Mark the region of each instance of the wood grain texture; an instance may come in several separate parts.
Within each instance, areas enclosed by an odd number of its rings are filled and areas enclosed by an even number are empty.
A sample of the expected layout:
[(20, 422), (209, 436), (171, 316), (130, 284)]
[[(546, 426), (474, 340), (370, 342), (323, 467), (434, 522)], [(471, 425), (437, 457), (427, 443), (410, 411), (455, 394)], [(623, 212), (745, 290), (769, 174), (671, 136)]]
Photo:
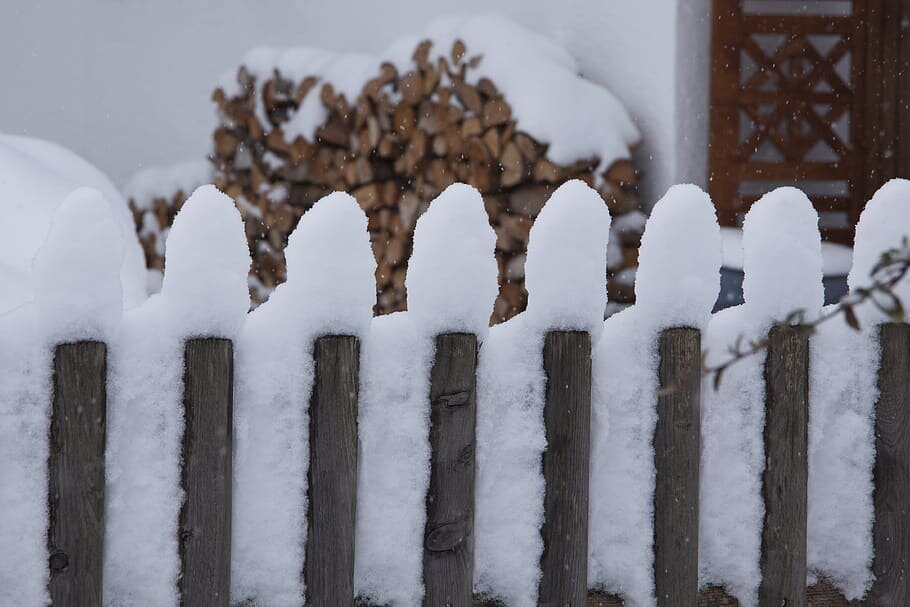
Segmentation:
[(805, 607), (807, 603), (806, 587), (807, 567), (807, 523), (809, 356), (809, 331), (806, 327), (782, 326), (772, 327), (764, 372), (766, 387), (766, 416), (764, 432), (765, 460), (762, 489), (765, 511), (762, 539), (761, 569), (762, 579), (759, 590), (759, 606), (764, 607)]
[(907, 436), (910, 432), (910, 324), (887, 324), (880, 327), (881, 359), (878, 381), (879, 397), (876, 407), (875, 435), (876, 445), (873, 536), (875, 552), (873, 568), (875, 579), (870, 595), (872, 605), (910, 605), (910, 580), (907, 569), (910, 564), (910, 441)]
[(186, 496), (180, 513), (179, 542), (181, 573), (178, 584), (181, 603), (184, 607), (225, 607), (229, 606), (231, 546), (233, 399), (233, 346), (231, 340), (216, 338), (189, 339), (185, 344), (184, 395), (185, 427), (183, 441), (182, 485)]
[(306, 591), (306, 605), (314, 607), (350, 607), (354, 600), (354, 533), (355, 529), (358, 445), (357, 435), (360, 353), (359, 339), (352, 336), (325, 336), (316, 340), (314, 347), (315, 379), (309, 407), (309, 448), (307, 536), (304, 572)]
[(538, 603), (540, 607), (582, 607), (587, 595), (587, 561), (591, 394), (591, 338), (586, 332), (553, 331), (546, 334), (543, 353), (544, 367), (547, 378), (544, 416), (547, 441), (547, 448), (543, 457), (543, 470), (546, 487), (544, 503), (543, 548)]
[(443, 334), (436, 337), (436, 354), (431, 373), (430, 402), (430, 421), (431, 473), (426, 505), (427, 513), (424, 541), (423, 564), (425, 592), (423, 606), (470, 607), (472, 600), (474, 557), (474, 509), (477, 339), (474, 334)]
[(654, 500), (654, 574), (657, 603), (658, 607), (695, 607), (698, 600), (698, 567), (700, 423), (701, 346), (699, 330), (690, 328), (674, 328), (662, 332), (659, 339), (659, 369), (658, 416), (653, 443), (656, 477)]
[(106, 418), (106, 344), (98, 342), (80, 342), (57, 346), (54, 360), (53, 397), (49, 437), (48, 484), (49, 523), (47, 540), (50, 572), (48, 591), (54, 607), (100, 607), (102, 603)]

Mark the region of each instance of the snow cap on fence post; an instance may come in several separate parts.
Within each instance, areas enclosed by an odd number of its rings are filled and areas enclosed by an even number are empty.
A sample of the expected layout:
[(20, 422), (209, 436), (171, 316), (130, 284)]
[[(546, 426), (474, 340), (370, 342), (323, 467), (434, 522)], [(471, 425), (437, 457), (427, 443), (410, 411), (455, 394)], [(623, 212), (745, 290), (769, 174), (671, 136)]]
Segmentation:
[(484, 336), (487, 330), (498, 288), (498, 267), (494, 255), (496, 236), (489, 224), (480, 193), (470, 185), (455, 183), (446, 188), (430, 205), (428, 209), (417, 221), (414, 236), (413, 252), (409, 265), (406, 280), (408, 311), (423, 328), (431, 333), (466, 332)]
[(580, 330), (597, 333), (602, 325), (607, 300), (606, 285), (606, 258), (611, 219), (606, 204), (598, 193), (580, 180), (571, 180), (562, 185), (552, 194), (534, 223), (530, 234), (526, 266), (526, 285), (529, 295), (526, 316), (533, 324), (543, 330)]
[[(856, 227), (853, 264), (847, 280), (851, 291), (869, 286), (873, 283), (872, 272), (884, 253), (890, 249), (901, 247), (903, 238), (910, 239), (910, 181), (903, 179), (893, 179), (881, 187), (873, 196), (864, 209)], [(879, 323), (889, 320), (888, 316), (874, 305), (867, 304), (858, 307), (857, 311), (867, 323)], [(905, 276), (892, 290), (902, 303), (905, 311), (910, 310), (910, 276)]]
[(211, 184), (196, 189), (177, 214), (165, 245), (165, 269), (161, 294), (180, 329), (196, 336), (233, 336), (241, 325), (249, 308), (249, 295), (247, 277), (251, 262), (242, 219), (231, 198), (219, 191)]
[(304, 215), (290, 237), (285, 251), (288, 281), (278, 289), (287, 291), (301, 307), (300, 313), (308, 325), (318, 326), (320, 334), (342, 334), (363, 335), (369, 326), (376, 297), (375, 276), (376, 264), (370, 242), (366, 215), (353, 197), (343, 192), (334, 192), (322, 198)]
[(104, 340), (110, 336), (120, 319), (123, 307), (123, 299), (120, 274), (125, 249), (119, 226), (114, 222), (109, 205), (100, 191), (92, 188), (79, 188), (66, 197), (56, 211), (46, 240), (36, 254), (34, 262), (35, 297), (45, 335), (58, 342), (91, 339)]
[(644, 232), (639, 253), (639, 267), (635, 283), (636, 308), (644, 311), (649, 318), (659, 319), (662, 326), (703, 328), (707, 323), (718, 294), (720, 281), (720, 268), (722, 261), (720, 232), (713, 204), (709, 196), (696, 185), (674, 185), (654, 206)]
[(792, 313), (802, 310), (806, 315), (805, 319), (810, 320), (817, 314), (824, 302), (822, 275), (821, 241), (818, 226), (818, 215), (811, 202), (803, 192), (794, 187), (781, 187), (766, 194), (751, 207), (743, 222), (744, 279), (743, 284), (744, 299), (756, 318), (762, 317), (768, 320), (783, 321)]

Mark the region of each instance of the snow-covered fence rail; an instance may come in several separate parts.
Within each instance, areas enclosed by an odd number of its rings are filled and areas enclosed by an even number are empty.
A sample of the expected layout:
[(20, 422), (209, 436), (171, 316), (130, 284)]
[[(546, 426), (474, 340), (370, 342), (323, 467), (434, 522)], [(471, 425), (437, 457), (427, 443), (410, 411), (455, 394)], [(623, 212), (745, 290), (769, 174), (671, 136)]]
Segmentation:
[[(188, 200), (168, 239), (168, 264), (161, 294), (134, 311), (121, 312), (116, 278), (119, 264), (102, 203), (83, 191), (67, 202), (36, 264), (36, 302), (0, 319), (0, 605), (219, 605), (351, 605), (357, 596), (366, 604), (468, 606), (479, 594), (512, 606), (583, 604), (591, 588), (622, 596), (597, 599), (604, 605), (679, 607), (706, 603), (699, 587), (723, 586), (744, 605), (823, 605), (806, 586), (807, 574), (829, 578), (849, 599), (867, 595), (871, 605), (907, 605), (905, 565), (910, 557), (910, 469), (905, 434), (910, 418), (910, 326), (888, 323), (872, 300), (853, 306), (858, 332), (835, 320), (809, 332), (784, 320), (798, 307), (808, 323), (821, 312), (819, 237), (809, 202), (795, 190), (776, 191), (752, 207), (744, 229), (746, 305), (713, 315), (721, 246), (710, 200), (694, 187), (675, 188), (655, 207), (643, 239), (635, 307), (602, 321), (608, 215), (597, 195), (577, 182), (558, 189), (534, 225), (527, 269), (528, 311), (491, 330), (486, 327), (496, 290), (493, 237), (476, 191), (453, 185), (419, 219), (408, 277), (409, 312), (371, 319), (374, 268), (362, 213), (352, 198), (333, 194), (305, 214), (287, 248), (289, 279), (264, 305), (247, 315), (246, 250), (239, 216), (225, 196), (205, 188)], [(905, 230), (910, 184), (899, 183), (870, 203), (859, 225), (851, 286), (855, 289)], [(710, 366), (724, 360), (738, 336), (768, 342), (768, 350), (728, 367), (719, 386), (702, 376), (703, 348)], [(197, 246), (202, 229), (213, 246)], [(896, 290), (906, 301), (906, 280)]]

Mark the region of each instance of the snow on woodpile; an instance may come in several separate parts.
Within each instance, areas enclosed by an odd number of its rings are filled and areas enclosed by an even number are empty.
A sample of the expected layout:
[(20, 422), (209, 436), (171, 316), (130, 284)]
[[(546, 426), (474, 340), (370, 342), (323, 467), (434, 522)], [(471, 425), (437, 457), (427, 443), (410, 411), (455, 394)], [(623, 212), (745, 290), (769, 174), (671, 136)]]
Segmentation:
[[(220, 124), (213, 136), (217, 183), (237, 200), (246, 219), (254, 264), (251, 285), (255, 300), (263, 300), (284, 277), (283, 242), (301, 215), (320, 197), (332, 189), (350, 191), (367, 213), (377, 263), (377, 314), (406, 309), (405, 279), (415, 221), (434, 198), (453, 182), (464, 182), (481, 191), (490, 223), (496, 230), (501, 289), (492, 321), (501, 322), (525, 308), (524, 267), (529, 230), (546, 200), (560, 184), (578, 177), (595, 186), (615, 217), (629, 215), (609, 257), (609, 270), (614, 273), (633, 264), (643, 224), (635, 188), (639, 177), (630, 161), (630, 150), (640, 138), (627, 113), (609, 91), (580, 77), (573, 57), (547, 39), (499, 16), (444, 19), (428, 26), (426, 35), (407, 37), (373, 56), (313, 49), (257, 49), (245, 56), (238, 71), (229, 75), (215, 92)], [(632, 298), (631, 286), (616, 292), (617, 297)]]
[[(808, 543), (810, 571), (828, 578), (850, 599), (862, 598), (871, 583), (873, 502), (874, 428), (875, 403), (878, 397), (877, 376), (880, 354), (878, 325), (891, 319), (869, 302), (855, 308), (861, 330), (855, 331), (839, 319), (823, 324), (812, 340), (810, 412)], [(881, 188), (865, 207), (856, 229), (854, 262), (848, 278), (851, 290), (870, 286), (872, 270), (887, 250), (901, 247), (903, 238), (910, 238), (910, 180), (893, 180)], [(893, 289), (906, 306), (910, 300), (910, 278), (906, 277)]]
[[(763, 376), (764, 352), (734, 363), (724, 374), (717, 390), (713, 385), (713, 377), (707, 377), (702, 390), (702, 452), (700, 506), (700, 575), (702, 584), (724, 585), (745, 607), (755, 604), (760, 580), (759, 559), (764, 510), (761, 495), (761, 478), (764, 467), (763, 431), (765, 386)], [(823, 302), (821, 249), (817, 215), (806, 195), (793, 188), (780, 188), (766, 195), (753, 205), (745, 219), (743, 229), (745, 304), (718, 312), (711, 319), (703, 339), (707, 365), (712, 366), (727, 360), (739, 338), (743, 347), (766, 336), (774, 323), (784, 321), (793, 311), (802, 310), (807, 321), (816, 318)]]
[(131, 308), (142, 302), (146, 296), (146, 273), (133, 222), (123, 197), (103, 174), (84, 160), (57, 144), (32, 138), (0, 134), (0, 216), (4, 217), (0, 229), (0, 278), (3, 282), (0, 297), (0, 313), (33, 299), (32, 266), (35, 254), (45, 241), (56, 210), (66, 197), (79, 187), (90, 187), (99, 191), (109, 207), (113, 223), (124, 245), (121, 273), (124, 307)]
[(104, 593), (106, 605), (152, 605), (164, 607), (177, 605), (178, 552), (177, 534), (178, 514), (184, 496), (179, 484), (183, 421), (182, 394), (184, 340), (193, 337), (236, 337), (250, 305), (246, 277), (250, 264), (241, 218), (230, 199), (210, 185), (195, 191), (177, 216), (166, 246), (167, 265), (161, 293), (125, 314), (119, 339), (110, 344), (108, 403), (106, 526)]
[(270, 300), (252, 312), (240, 336), (237, 349), (237, 383), (235, 413), (235, 446), (232, 572), (232, 595), (235, 600), (255, 599), (258, 604), (280, 607), (302, 605), (304, 593), (301, 576), (306, 537), (309, 403), (314, 377), (313, 345), (319, 336), (334, 334), (365, 336), (372, 316), (374, 260), (370, 250), (365, 216), (351, 196), (336, 192), (320, 200), (298, 225), (288, 243), (289, 280), (277, 289)]
[(145, 258), (145, 263), (150, 272), (149, 281), (149, 292), (159, 292), (164, 266), (164, 245), (170, 227), (176, 214), (193, 191), (202, 185), (211, 184), (214, 180), (214, 172), (211, 163), (207, 161), (190, 161), (168, 166), (148, 167), (138, 172), (127, 182), (123, 189), (124, 196), (128, 201)]
[(604, 278), (610, 217), (597, 192), (577, 180), (563, 185), (548, 200), (531, 232), (527, 271), (529, 302), (527, 311), (492, 329), (480, 352), (478, 378), (475, 590), (519, 607), (536, 605), (542, 547), (540, 531), (543, 520), (544, 481), (540, 464), (546, 441), (543, 417), (545, 378), (543, 367), (543, 342), (546, 331), (557, 329), (590, 331), (595, 337), (600, 331), (606, 299)]
[(721, 245), (715, 210), (709, 196), (694, 185), (673, 186), (654, 207), (644, 233), (640, 253), (635, 305), (609, 318), (593, 351), (592, 436), (589, 537), (589, 586), (620, 595), (630, 607), (654, 605), (653, 556), (653, 499), (655, 476), (652, 440), (657, 417), (658, 363), (657, 341), (661, 330), (674, 327), (706, 328), (718, 292)]
[(410, 310), (374, 319), (364, 348), (359, 423), (361, 447), (357, 512), (355, 582), (357, 594), (376, 603), (415, 607), (421, 604), (423, 593), (422, 575), (426, 497), (429, 484), (429, 376), (435, 350), (435, 336), (446, 332), (470, 332), (483, 342), (496, 295), (495, 235), (486, 220), (480, 195), (464, 183), (449, 186), (418, 221), (414, 237), (414, 255), (407, 286), (414, 300)]

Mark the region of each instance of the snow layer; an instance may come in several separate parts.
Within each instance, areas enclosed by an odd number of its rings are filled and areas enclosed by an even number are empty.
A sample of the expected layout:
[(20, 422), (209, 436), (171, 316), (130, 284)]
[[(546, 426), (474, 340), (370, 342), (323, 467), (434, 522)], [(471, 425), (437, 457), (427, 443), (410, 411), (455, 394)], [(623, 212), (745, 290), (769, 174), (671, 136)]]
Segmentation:
[(132, 217), (122, 196), (103, 174), (73, 153), (53, 143), (36, 139), (0, 134), (0, 214), (4, 219), (0, 229), (0, 274), (4, 279), (5, 294), (0, 297), (0, 313), (33, 299), (32, 268), (34, 256), (46, 239), (56, 209), (70, 193), (80, 187), (91, 187), (99, 191), (107, 203), (124, 248), (121, 271), (124, 307), (131, 309), (146, 298), (146, 273), (143, 254), (136, 236)]
[(167, 244), (166, 268), (162, 292), (125, 314), (119, 339), (110, 344), (107, 468), (106, 543), (104, 582), (105, 603), (109, 606), (162, 607), (177, 605), (176, 587), (178, 574), (177, 529), (179, 511), (184, 495), (179, 485), (183, 416), (182, 403), (183, 343), (186, 338), (204, 336), (234, 338), (250, 306), (246, 278), (250, 263), (242, 221), (230, 198), (208, 185), (195, 191), (177, 216)]
[(408, 311), (374, 318), (363, 348), (359, 418), (360, 457), (355, 560), (355, 588), (357, 595), (377, 604), (387, 604), (397, 607), (418, 607), (423, 599), (422, 564), (426, 495), (429, 484), (429, 374), (435, 350), (433, 340), (424, 333)]
[(51, 350), (45, 346), (35, 305), (28, 304), (0, 315), (0, 440), (0, 573), (0, 605), (34, 607), (48, 605), (47, 582), (47, 438), (50, 408)]
[(418, 220), (415, 228), (413, 251), (406, 278), (408, 310), (425, 331), (438, 334), (443, 331), (474, 333), (481, 336), (487, 333), (493, 304), (498, 292), (498, 268), (494, 253), (496, 242), (496, 234), (489, 224), (480, 193), (469, 185), (457, 183), (449, 186), (432, 203), (428, 209)]
[(475, 590), (496, 597), (515, 607), (529, 607), (535, 605), (540, 575), (539, 564), (543, 547), (540, 532), (543, 516), (544, 484), (540, 464), (546, 443), (543, 415), (545, 381), (542, 356), (544, 334), (550, 329), (585, 330), (599, 334), (606, 301), (605, 284), (607, 244), (610, 216), (601, 198), (581, 181), (570, 181), (555, 191), (532, 226), (526, 269), (529, 304), (525, 312), (492, 329), (480, 352), (478, 374), (476, 525)]
[(114, 335), (121, 319), (123, 302), (120, 273), (123, 257), (123, 243), (107, 202), (99, 191), (88, 188), (80, 188), (68, 196), (56, 210), (45, 244), (37, 251), (34, 268), (35, 297), (43, 329), (59, 341), (76, 341), (86, 339), (106, 340)]
[(585, 330), (594, 334), (600, 331), (607, 299), (605, 278), (608, 236), (610, 229), (609, 211), (598, 193), (579, 180), (572, 180), (559, 187), (550, 197), (532, 227), (533, 247), (529, 245), (525, 270), (527, 288), (529, 295), (527, 310), (529, 321), (541, 330)]
[(47, 509), (47, 437), (50, 410), (52, 353), (57, 343), (86, 339), (109, 339), (115, 336), (122, 314), (122, 294), (119, 280), (124, 248), (108, 204), (98, 190), (82, 188), (67, 197), (54, 212), (47, 238), (37, 251), (33, 276), (35, 301), (0, 314), (0, 433), (0, 547), (0, 605), (46, 605), (47, 566), (46, 539)]
[[(764, 467), (763, 429), (765, 388), (763, 378), (764, 352), (734, 363), (723, 375), (719, 388), (715, 390), (712, 376), (707, 376), (702, 389), (702, 452), (700, 506), (700, 578), (703, 585), (714, 584), (723, 585), (746, 607), (754, 606), (760, 581), (760, 540), (764, 511), (761, 496), (761, 477)], [(751, 341), (764, 338), (774, 323), (782, 321), (792, 312), (802, 310), (809, 321), (817, 315), (823, 302), (821, 249), (817, 215), (806, 195), (793, 188), (780, 188), (766, 195), (753, 205), (745, 219), (743, 230), (745, 304), (718, 312), (712, 318), (702, 341), (708, 365), (713, 366), (729, 359), (729, 349), (741, 338), (743, 348)]]
[(304, 561), (306, 534), (306, 483), (309, 460), (308, 431), (308, 408), (314, 377), (313, 344), (319, 336), (333, 334), (366, 335), (375, 301), (374, 261), (368, 235), (366, 216), (351, 196), (336, 191), (320, 200), (302, 217), (287, 245), (288, 280), (277, 288), (268, 301), (251, 313), (239, 339), (237, 351), (237, 383), (235, 409), (235, 447), (232, 576), (233, 600), (256, 599), (257, 604), (279, 607), (302, 604), (304, 590), (300, 574)]
[[(439, 19), (428, 26), (422, 35), (403, 38), (376, 55), (357, 53), (338, 53), (316, 49), (255, 49), (245, 56), (241, 64), (260, 80), (272, 76), (275, 68), (286, 77), (296, 81), (308, 76), (327, 82), (353, 102), (366, 82), (377, 75), (382, 62), (392, 62), (402, 74), (413, 68), (412, 55), (422, 39), (433, 41), (430, 62), (449, 55), (454, 42), (459, 39), (465, 42), (469, 56), (483, 55), (479, 68), (468, 71), (471, 84), (483, 77), (491, 79), (503, 93), (510, 104), (521, 128), (536, 139), (550, 144), (548, 156), (557, 163), (569, 164), (581, 158), (600, 157), (602, 169), (618, 159), (628, 157), (630, 147), (638, 143), (640, 134), (620, 102), (606, 89), (580, 77), (578, 64), (568, 52), (543, 36), (533, 32), (500, 15)], [(303, 136), (311, 140), (328, 115), (317, 94), (310, 94), (282, 130), (288, 138)], [(235, 94), (240, 92), (234, 73), (223, 77), (222, 87)], [(271, 123), (264, 118), (261, 100), (257, 99), (257, 113), (265, 129)]]
[[(809, 511), (808, 542), (810, 571), (830, 579), (849, 599), (862, 598), (871, 583), (873, 502), (874, 430), (874, 407), (878, 397), (877, 376), (880, 354), (877, 325), (888, 319), (872, 305), (862, 305), (856, 311), (862, 329), (858, 332), (839, 319), (823, 324), (812, 340), (811, 376)], [(872, 269), (885, 250), (901, 246), (902, 237), (910, 237), (910, 181), (894, 180), (882, 187), (865, 207), (856, 230), (855, 259), (848, 278), (852, 289), (868, 286)], [(910, 279), (905, 278), (896, 289), (905, 305), (910, 301)]]
[(361, 444), (355, 584), (358, 594), (377, 603), (417, 607), (422, 601), (422, 552), (429, 473), (429, 375), (435, 351), (435, 336), (446, 332), (471, 332), (484, 340), (497, 292), (497, 266), (494, 255), (496, 236), (488, 222), (481, 195), (468, 185), (454, 183), (437, 197), (417, 222), (407, 279), (408, 312), (374, 319), (366, 345), (363, 363), (359, 424)]
[(622, 595), (627, 606), (642, 607), (654, 604), (653, 573), (653, 498), (655, 475), (652, 442), (657, 417), (658, 363), (657, 341), (661, 330), (673, 327), (706, 328), (718, 290), (721, 249), (718, 225), (710, 197), (694, 185), (673, 186), (654, 207), (642, 238), (635, 305), (609, 318), (593, 352), (593, 392), (589, 540), (589, 585)]

